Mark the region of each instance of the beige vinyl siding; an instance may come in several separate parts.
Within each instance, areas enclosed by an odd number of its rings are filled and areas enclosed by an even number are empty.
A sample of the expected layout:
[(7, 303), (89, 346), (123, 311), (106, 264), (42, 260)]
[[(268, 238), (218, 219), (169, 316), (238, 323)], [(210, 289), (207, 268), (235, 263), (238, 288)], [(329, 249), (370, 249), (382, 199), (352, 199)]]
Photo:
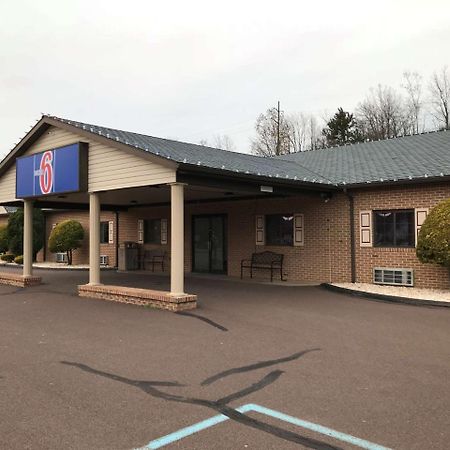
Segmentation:
[[(80, 141), (89, 142), (89, 169), (88, 190), (93, 192), (173, 182), (176, 181), (176, 174), (174, 170), (150, 161), (144, 157), (138, 155), (143, 151), (136, 149), (136, 155), (128, 153), (83, 137), (65, 130), (54, 127), (50, 127), (45, 134), (34, 143), (27, 151), (27, 155), (63, 146)], [(15, 200), (15, 166), (0, 178), (0, 202)]]
[(7, 170), (0, 178), (0, 203), (11, 201), (15, 201), (15, 166)]

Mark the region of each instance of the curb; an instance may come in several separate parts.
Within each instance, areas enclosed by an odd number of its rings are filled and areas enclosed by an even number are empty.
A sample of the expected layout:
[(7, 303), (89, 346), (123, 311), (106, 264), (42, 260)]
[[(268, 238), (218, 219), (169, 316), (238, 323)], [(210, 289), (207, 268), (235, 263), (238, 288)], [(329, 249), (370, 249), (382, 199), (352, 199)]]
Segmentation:
[(352, 295), (352, 296), (365, 298), (370, 300), (405, 304), (416, 306), (441, 307), (450, 308), (450, 302), (445, 302), (434, 300), (428, 300), (404, 297), (373, 293), (363, 291), (359, 291), (352, 289), (340, 287), (327, 283), (323, 283), (319, 286), (330, 291), (342, 294)]
[[(67, 266), (55, 267), (41, 267), (33, 265), (33, 270), (47, 270), (52, 271), (50, 270), (59, 271), (65, 271), (69, 272), (76, 271), (87, 271), (90, 269), (87, 267), (76, 267), (68, 268)], [(0, 264), (0, 270), (2, 267), (11, 268), (23, 268), (23, 264), (9, 263), (5, 263), (7, 264)], [(117, 268), (113, 267), (100, 267), (100, 270), (103, 271), (117, 270)]]

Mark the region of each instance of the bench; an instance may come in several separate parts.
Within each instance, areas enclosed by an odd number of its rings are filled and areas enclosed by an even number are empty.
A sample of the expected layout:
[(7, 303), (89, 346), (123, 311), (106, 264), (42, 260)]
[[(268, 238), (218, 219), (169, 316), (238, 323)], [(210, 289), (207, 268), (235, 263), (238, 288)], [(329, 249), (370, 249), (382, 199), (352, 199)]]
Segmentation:
[(250, 259), (243, 259), (241, 262), (241, 280), (243, 277), (243, 272), (245, 268), (250, 269), (250, 278), (253, 278), (253, 269), (261, 269), (270, 270), (271, 274), (271, 283), (273, 280), (273, 275), (274, 271), (279, 271), (280, 276), (280, 280), (284, 281), (283, 278), (283, 261), (284, 255), (280, 254), (270, 251), (266, 251), (258, 253), (253, 253)]
[(155, 265), (160, 265), (161, 267), (162, 272), (164, 272), (164, 264), (166, 256), (166, 252), (165, 251), (157, 250), (145, 250), (143, 255), (142, 262), (142, 267), (145, 271), (147, 263), (151, 264), (152, 270), (154, 273)]

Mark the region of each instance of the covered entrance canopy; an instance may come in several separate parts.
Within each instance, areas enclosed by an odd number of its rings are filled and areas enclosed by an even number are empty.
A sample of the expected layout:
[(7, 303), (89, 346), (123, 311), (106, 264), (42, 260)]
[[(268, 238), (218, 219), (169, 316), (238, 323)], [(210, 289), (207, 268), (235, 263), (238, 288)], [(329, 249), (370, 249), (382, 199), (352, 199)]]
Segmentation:
[[(89, 209), (90, 246), (89, 251), (90, 270), (89, 285), (100, 285), (100, 209), (120, 211), (140, 206), (171, 206), (171, 295), (184, 295), (184, 205), (270, 197), (285, 197), (301, 193), (314, 196), (330, 196), (338, 187), (294, 161), (261, 157), (225, 151), (208, 147), (163, 139), (47, 116), (43, 116), (0, 164), (0, 204), (5, 205), (24, 206), (24, 277), (32, 276), (32, 207), (46, 208)], [(72, 146), (78, 149), (78, 158), (68, 161), (65, 155)], [(67, 181), (76, 177), (76, 184)]]

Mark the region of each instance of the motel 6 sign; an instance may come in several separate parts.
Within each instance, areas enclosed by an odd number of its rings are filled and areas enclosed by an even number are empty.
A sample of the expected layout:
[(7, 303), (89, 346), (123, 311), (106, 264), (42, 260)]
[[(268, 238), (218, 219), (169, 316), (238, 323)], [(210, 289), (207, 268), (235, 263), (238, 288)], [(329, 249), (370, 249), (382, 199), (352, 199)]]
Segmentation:
[(40, 159), (39, 169), (34, 171), (34, 176), (38, 178), (39, 182), (40, 194), (48, 194), (52, 191), (53, 185), (54, 170), (53, 167), (53, 151), (50, 150), (43, 153)]
[(45, 151), (28, 156), (17, 158), (16, 163), (16, 198), (42, 197), (47, 195), (86, 191), (87, 189), (87, 168), (88, 144), (82, 143), (76, 143), (67, 146)]

